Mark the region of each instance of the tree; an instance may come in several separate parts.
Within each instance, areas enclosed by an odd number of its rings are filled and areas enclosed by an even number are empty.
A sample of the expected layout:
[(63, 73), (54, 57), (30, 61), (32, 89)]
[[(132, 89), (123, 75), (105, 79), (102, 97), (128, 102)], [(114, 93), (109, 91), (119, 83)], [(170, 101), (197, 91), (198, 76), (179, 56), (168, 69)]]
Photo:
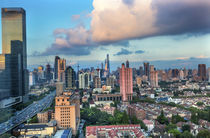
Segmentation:
[(171, 133), (173, 136), (177, 138), (181, 136), (181, 134), (177, 129), (173, 129), (171, 130), (167, 133)]
[(209, 132), (206, 128), (205, 130), (202, 130), (198, 133), (197, 138), (210, 138), (210, 130)]
[(149, 129), (147, 127), (142, 120), (139, 120), (136, 116), (132, 115), (130, 118), (131, 123), (134, 124), (140, 124), (141, 128), (147, 131)]
[(191, 120), (193, 123), (198, 124), (198, 120), (199, 120), (197, 113), (193, 112), (192, 111)]
[(186, 131), (185, 131), (181, 134), (181, 138), (194, 138), (194, 137), (190, 132)]
[(179, 122), (184, 122), (185, 121), (184, 118), (177, 114), (178, 115), (172, 115), (172, 123), (175, 124)]
[(190, 128), (191, 130), (190, 125), (186, 124), (182, 126), (182, 130), (183, 132), (186, 131), (190, 132)]
[(157, 121), (161, 124), (165, 124), (168, 125), (169, 123), (168, 119), (164, 116), (164, 114), (163, 110), (162, 110), (160, 115), (157, 117)]
[(201, 106), (205, 103), (201, 102), (197, 102), (198, 107), (199, 106)]
[(171, 130), (176, 129), (178, 127), (174, 124), (170, 124), (166, 126), (166, 130), (167, 132)]

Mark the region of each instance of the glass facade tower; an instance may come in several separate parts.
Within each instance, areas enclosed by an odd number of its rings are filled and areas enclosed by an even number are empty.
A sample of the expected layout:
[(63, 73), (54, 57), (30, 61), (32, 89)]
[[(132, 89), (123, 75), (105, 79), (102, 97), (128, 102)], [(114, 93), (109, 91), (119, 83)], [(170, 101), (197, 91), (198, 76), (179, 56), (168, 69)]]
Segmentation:
[[(2, 8), (1, 13), (2, 11), (2, 53), (0, 56), (0, 101), (4, 99), (19, 97), (25, 96), (28, 92), (28, 73), (27, 69), (26, 38), (26, 25), (25, 10), (21, 8)], [(12, 103), (8, 102), (5, 104), (1, 102), (1, 105), (8, 106), (9, 106), (16, 103), (16, 102), (20, 102), (21, 98), (19, 100), (11, 101)]]

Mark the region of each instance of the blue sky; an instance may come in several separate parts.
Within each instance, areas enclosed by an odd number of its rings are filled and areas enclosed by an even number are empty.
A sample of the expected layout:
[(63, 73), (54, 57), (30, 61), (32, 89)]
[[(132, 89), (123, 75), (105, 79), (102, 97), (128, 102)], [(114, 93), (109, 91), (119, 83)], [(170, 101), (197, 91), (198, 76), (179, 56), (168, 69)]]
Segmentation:
[[(138, 67), (143, 61), (149, 61), (159, 68), (167, 68), (176, 65), (181, 68), (185, 67), (195, 67), (199, 63), (206, 63), (209, 67), (210, 40), (209, 27), (210, 21), (209, 16), (210, 2), (207, 0), (202, 0), (198, 3), (194, 0), (183, 0), (184, 2), (177, 0), (171, 1), (165, 0), (164, 3), (160, 0), (97, 0), (0, 0), (0, 8), (7, 7), (21, 7), (26, 10), (27, 28), (27, 40), (28, 62), (28, 67), (33, 67), (48, 62), (53, 64), (55, 54), (66, 58), (69, 64), (76, 66), (77, 63), (81, 63), (83, 67), (94, 66), (100, 66), (100, 62), (104, 61), (106, 54), (110, 53), (110, 58), (116, 65), (111, 65), (115, 68), (128, 59), (134, 67)], [(0, 34), (0, 42), (1, 40), (1, 32)], [(197, 59), (192, 61), (192, 59)]]

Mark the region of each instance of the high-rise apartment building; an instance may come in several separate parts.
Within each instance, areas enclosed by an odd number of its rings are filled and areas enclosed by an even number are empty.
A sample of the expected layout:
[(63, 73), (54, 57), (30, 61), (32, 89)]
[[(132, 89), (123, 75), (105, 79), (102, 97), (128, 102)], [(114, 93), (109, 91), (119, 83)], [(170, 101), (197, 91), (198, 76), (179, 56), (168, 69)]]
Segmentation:
[(90, 84), (90, 74), (87, 72), (83, 72), (79, 74), (79, 88), (81, 89), (85, 89), (89, 88)]
[(110, 77), (106, 78), (106, 84), (107, 86), (111, 86), (111, 88), (114, 88), (115, 86), (115, 77), (113, 76), (108, 76)]
[(74, 70), (71, 66), (70, 66), (66, 68), (65, 75), (65, 81), (66, 83), (65, 84), (67, 89), (72, 89), (76, 87), (75, 80), (76, 82), (76, 74)]
[(120, 69), (120, 92), (122, 95), (122, 100), (125, 101), (130, 101), (132, 100), (133, 92), (133, 81), (132, 72), (132, 68), (126, 68), (124, 63), (123, 63), (121, 68)]
[(27, 68), (26, 39), (26, 25), (25, 10), (21, 8), (2, 8), (1, 13), (2, 11), (2, 53), (0, 56), (0, 100), (7, 99), (11, 99), (6, 101), (6, 103), (3, 102), (5, 101), (1, 101), (1, 105), (6, 106), (10, 106), (14, 104), (22, 101), (22, 96), (26, 96), (28, 92), (29, 84), (29, 76)]
[(199, 64), (198, 67), (198, 74), (199, 80), (204, 81), (206, 80), (206, 64)]
[(158, 71), (154, 71), (156, 70), (150, 72), (150, 85), (153, 87), (158, 87)]
[(97, 76), (95, 76), (93, 81), (94, 85), (94, 88), (101, 88), (101, 79)]
[(64, 92), (63, 95), (61, 95), (55, 98), (55, 119), (57, 122), (57, 126), (62, 129), (65, 129), (72, 128), (73, 134), (76, 135), (77, 129), (79, 125), (80, 121), (80, 100), (79, 95), (78, 95), (74, 93), (68, 92)]

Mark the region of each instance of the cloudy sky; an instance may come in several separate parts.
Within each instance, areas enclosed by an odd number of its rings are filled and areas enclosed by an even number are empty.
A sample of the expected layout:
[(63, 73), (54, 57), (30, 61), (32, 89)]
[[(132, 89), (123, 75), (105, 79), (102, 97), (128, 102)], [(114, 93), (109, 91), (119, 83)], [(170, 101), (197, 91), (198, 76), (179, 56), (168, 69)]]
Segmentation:
[[(48, 63), (53, 63), (55, 55), (66, 58), (69, 64), (76, 66), (78, 62), (82, 67), (95, 66), (100, 66), (100, 62), (104, 61), (106, 54), (109, 53), (112, 67), (114, 69), (126, 60), (130, 60), (132, 67), (137, 67), (143, 62), (147, 60), (159, 68), (179, 67), (194, 68), (199, 63), (205, 63), (210, 67), (210, 1), (208, 0), (0, 0), (0, 7), (22, 7), (26, 10), (27, 22), (27, 40), (28, 62), (29, 67)], [(1, 41), (1, 33), (0, 38)]]

